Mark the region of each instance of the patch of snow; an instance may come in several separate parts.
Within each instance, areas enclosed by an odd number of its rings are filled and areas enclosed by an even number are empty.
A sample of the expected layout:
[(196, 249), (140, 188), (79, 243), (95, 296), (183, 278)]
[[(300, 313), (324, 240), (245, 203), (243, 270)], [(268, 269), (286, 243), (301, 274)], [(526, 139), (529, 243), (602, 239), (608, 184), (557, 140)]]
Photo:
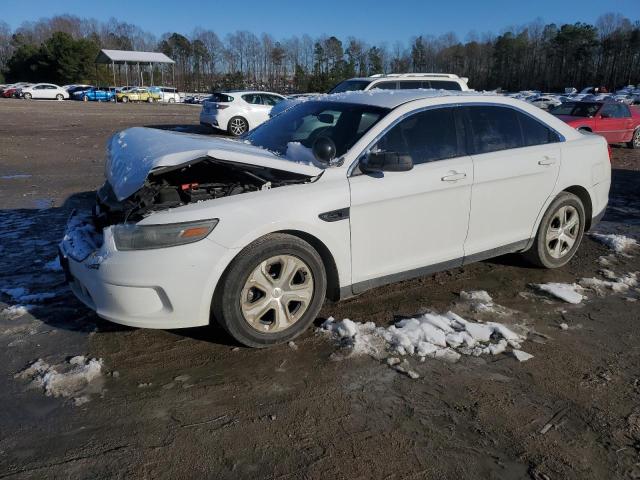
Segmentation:
[(623, 253), (627, 251), (633, 247), (638, 246), (638, 242), (634, 239), (620, 234), (611, 234), (595, 233), (591, 233), (591, 235), (594, 239), (610, 248), (618, 253)]
[(299, 142), (288, 142), (286, 151), (284, 155), (286, 158), (295, 162), (312, 165), (316, 165), (317, 161), (313, 152), (311, 148), (306, 147)]
[(518, 334), (503, 324), (494, 322), (481, 323), (467, 320), (450, 311), (445, 314), (429, 313), (413, 318), (404, 319), (386, 328), (376, 326), (372, 322), (362, 323), (346, 319), (337, 322), (332, 316), (323, 323), (321, 329), (330, 333), (343, 344), (353, 349), (354, 354), (366, 353), (378, 359), (386, 359), (387, 364), (391, 366), (399, 364), (398, 356), (416, 356), (422, 358), (429, 357), (454, 362), (458, 361), (462, 354), (468, 355), (497, 354), (505, 352), (508, 347), (518, 348), (526, 336)]
[(68, 221), (63, 239), (61, 242), (61, 247), (66, 254), (80, 261), (83, 260), (98, 248), (102, 243), (102, 234), (96, 231), (90, 215), (74, 214)]
[(577, 284), (569, 284), (550, 282), (552, 283), (540, 284), (534, 284), (535, 287), (568, 303), (575, 304), (580, 304), (585, 297), (582, 293), (582, 287)]
[(55, 257), (55, 258), (47, 262), (43, 265), (43, 269), (47, 271), (49, 271), (58, 272), (63, 270), (58, 257)]
[(610, 270), (600, 271), (607, 280), (603, 280), (596, 278), (582, 278), (579, 282), (582, 287), (594, 290), (597, 294), (602, 295), (608, 290), (610, 290), (616, 293), (622, 293), (627, 292), (630, 288), (638, 286), (638, 276), (639, 272), (628, 273), (620, 277)]
[(26, 315), (33, 306), (34, 305), (14, 305), (6, 308), (2, 310), (2, 313), (12, 319), (20, 317)]
[(520, 362), (524, 362), (529, 360), (534, 357), (534, 356), (526, 352), (520, 350), (514, 349), (512, 352), (516, 359)]
[(99, 382), (103, 365), (102, 359), (92, 359), (88, 360), (83, 356), (77, 356), (70, 359), (66, 365), (57, 365), (52, 366), (40, 359), (21, 372), (17, 373), (14, 377), (19, 379), (30, 380), (30, 385), (37, 388), (41, 388), (46, 396), (74, 398), (77, 405), (85, 403), (90, 400), (86, 393), (92, 392), (90, 387)]

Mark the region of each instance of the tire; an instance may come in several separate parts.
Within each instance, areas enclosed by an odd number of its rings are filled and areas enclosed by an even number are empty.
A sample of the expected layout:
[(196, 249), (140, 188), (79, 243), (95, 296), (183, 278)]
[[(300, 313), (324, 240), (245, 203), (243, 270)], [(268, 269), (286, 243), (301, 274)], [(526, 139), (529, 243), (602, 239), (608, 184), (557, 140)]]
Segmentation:
[(57, 94), (56, 96), (56, 100), (61, 101), (65, 98), (64, 97), (62, 94)]
[(630, 142), (627, 142), (627, 147), (633, 149), (640, 149), (640, 127), (638, 127), (634, 132), (632, 138)]
[(154, 102), (154, 98), (150, 96), (147, 99), (147, 103), (152, 103)]
[[(586, 219), (584, 207), (581, 200), (575, 195), (568, 192), (561, 192), (551, 204), (545, 213), (541, 221), (533, 244), (529, 250), (524, 253), (524, 257), (534, 265), (549, 269), (562, 267), (569, 262), (577, 250), (583, 237)], [(577, 224), (573, 223), (577, 218)]]
[(123, 96), (121, 100), (123, 104), (124, 103), (128, 103), (129, 102), (129, 98), (125, 96)]
[(237, 137), (243, 134), (249, 130), (249, 126), (247, 121), (245, 118), (238, 116), (231, 118), (228, 123), (227, 132), (232, 136)]
[(86, 95), (83, 96), (83, 101), (86, 102), (90, 101), (89, 100), (89, 97)]
[[(317, 251), (305, 241), (287, 234), (271, 234), (257, 240), (248, 246), (233, 260), (220, 280), (212, 304), (212, 311), (216, 320), (235, 340), (248, 347), (263, 348), (290, 341), (304, 332), (316, 317), (325, 299), (327, 285), (325, 267)], [(308, 299), (302, 302), (295, 300), (304, 298)], [(285, 271), (294, 272), (289, 276)], [(290, 294), (291, 300), (285, 300)]]
[(173, 104), (171, 103), (175, 103), (175, 99), (171, 98), (168, 100), (168, 103)]
[(23, 98), (27, 100), (31, 100), (32, 98), (32, 94), (27, 92), (25, 94), (24, 92)]

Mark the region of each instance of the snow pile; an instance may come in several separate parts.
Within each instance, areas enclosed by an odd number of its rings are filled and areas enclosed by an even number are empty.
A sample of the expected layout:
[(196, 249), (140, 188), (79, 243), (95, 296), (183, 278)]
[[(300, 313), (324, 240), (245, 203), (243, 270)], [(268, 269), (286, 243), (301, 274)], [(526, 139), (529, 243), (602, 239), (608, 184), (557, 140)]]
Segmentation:
[(492, 313), (500, 315), (506, 315), (510, 313), (510, 310), (494, 303), (493, 299), (489, 294), (489, 293), (483, 290), (475, 290), (471, 291), (460, 291), (460, 298), (463, 303), (467, 304), (472, 312), (479, 313)]
[(20, 317), (26, 315), (33, 306), (34, 305), (14, 305), (3, 309), (2, 314), (12, 319)]
[(551, 283), (541, 284), (533, 284), (536, 288), (562, 300), (568, 303), (575, 304), (580, 304), (586, 297), (581, 293), (583, 289), (580, 285), (573, 283), (575, 284), (556, 283), (552, 282)]
[(61, 245), (64, 252), (68, 255), (78, 260), (83, 260), (94, 251), (102, 244), (102, 235), (96, 231), (91, 218), (89, 215), (83, 215), (73, 214), (67, 223), (66, 230)]
[(638, 242), (634, 239), (620, 234), (614, 234), (592, 233), (591, 235), (594, 239), (610, 248), (618, 253), (623, 253), (627, 251), (633, 247), (638, 246)]
[(485, 354), (497, 355), (506, 351), (507, 347), (519, 349), (521, 343), (525, 340), (525, 336), (516, 333), (503, 324), (492, 322), (481, 323), (467, 320), (450, 311), (445, 314), (427, 313), (419, 317), (404, 319), (387, 328), (377, 327), (373, 322), (361, 323), (346, 319), (337, 322), (332, 316), (323, 323), (322, 330), (330, 333), (343, 344), (352, 348), (354, 353), (366, 353), (378, 359), (384, 358), (387, 352), (400, 356), (411, 355), (423, 358), (427, 357), (441, 359), (455, 362), (463, 355), (479, 356)]
[(60, 366), (52, 366), (40, 359), (13, 377), (29, 381), (32, 386), (42, 389), (47, 396), (73, 398), (77, 406), (90, 400), (86, 393), (96, 392), (95, 388), (101, 381), (103, 363), (102, 359), (92, 359), (88, 360), (83, 356), (75, 356), (69, 360), (67, 364)]
[(579, 283), (582, 287), (594, 290), (597, 294), (602, 295), (609, 289), (615, 293), (625, 293), (631, 288), (638, 286), (638, 276), (640, 272), (632, 272), (619, 277), (611, 270), (606, 269), (601, 271), (602, 275), (608, 280), (603, 280), (596, 278), (582, 278)]

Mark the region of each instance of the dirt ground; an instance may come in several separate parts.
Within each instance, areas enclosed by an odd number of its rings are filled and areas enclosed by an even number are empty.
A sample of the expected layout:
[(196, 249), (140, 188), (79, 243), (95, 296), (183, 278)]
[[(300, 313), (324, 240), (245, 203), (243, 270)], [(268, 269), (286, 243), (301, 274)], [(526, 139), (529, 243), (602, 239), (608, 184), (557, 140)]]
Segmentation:
[[(618, 255), (587, 235), (574, 261), (554, 272), (532, 268), (513, 255), (374, 290), (339, 304), (325, 304), (318, 322), (330, 315), (387, 326), (398, 319), (430, 309), (442, 311), (459, 301), (460, 290), (487, 290), (497, 303), (515, 311), (500, 322), (526, 324), (531, 332), (522, 348), (535, 357), (523, 364), (510, 355), (463, 357), (458, 363), (407, 358), (420, 377), (415, 381), (366, 355), (351, 355), (325, 334), (310, 329), (292, 348), (287, 345), (267, 350), (241, 349), (216, 326), (188, 330), (160, 331), (126, 328), (99, 319), (67, 291), (61, 273), (45, 266), (54, 256), (70, 208), (91, 205), (92, 191), (102, 183), (106, 139), (115, 131), (131, 126), (157, 126), (201, 133), (197, 107), (0, 100), (0, 289), (23, 287), (33, 293), (54, 292), (53, 296), (36, 299), (26, 315), (11, 311), (12, 296), (0, 292), (0, 479), (226, 478), (439, 479), (604, 479), (640, 477), (640, 291), (587, 293), (588, 299), (576, 306), (536, 293), (531, 283), (574, 282), (584, 277), (602, 278), (599, 258), (606, 255), (617, 275), (640, 271), (640, 250)], [(640, 238), (640, 152), (614, 147), (611, 203), (603, 226)], [(77, 355), (103, 360), (102, 372), (81, 399), (45, 391), (19, 373), (39, 359), (59, 370)]]

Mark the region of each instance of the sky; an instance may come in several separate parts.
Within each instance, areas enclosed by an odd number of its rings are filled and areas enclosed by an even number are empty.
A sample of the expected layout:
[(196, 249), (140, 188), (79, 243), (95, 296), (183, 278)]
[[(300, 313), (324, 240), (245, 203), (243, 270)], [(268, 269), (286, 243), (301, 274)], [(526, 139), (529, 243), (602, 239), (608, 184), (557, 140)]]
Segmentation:
[(247, 30), (257, 34), (266, 32), (278, 39), (306, 33), (313, 37), (325, 34), (343, 38), (354, 36), (371, 43), (406, 41), (412, 37), (422, 34), (438, 35), (450, 32), (455, 32), (460, 40), (464, 40), (469, 32), (499, 34), (509, 27), (523, 25), (540, 17), (545, 23), (573, 23), (579, 21), (593, 23), (601, 14), (609, 12), (619, 13), (633, 20), (640, 20), (640, 0), (456, 0), (450, 1), (436, 0), (323, 0), (311, 2), (302, 0), (243, 0), (236, 2), (181, 0), (136, 0), (127, 2), (104, 0), (94, 2), (83, 0), (2, 0), (3, 8), (0, 18), (16, 29), (22, 22), (62, 14), (68, 14), (105, 20), (114, 17), (121, 21), (135, 24), (157, 35), (167, 32), (191, 33), (196, 26), (213, 30), (221, 37), (237, 30)]

